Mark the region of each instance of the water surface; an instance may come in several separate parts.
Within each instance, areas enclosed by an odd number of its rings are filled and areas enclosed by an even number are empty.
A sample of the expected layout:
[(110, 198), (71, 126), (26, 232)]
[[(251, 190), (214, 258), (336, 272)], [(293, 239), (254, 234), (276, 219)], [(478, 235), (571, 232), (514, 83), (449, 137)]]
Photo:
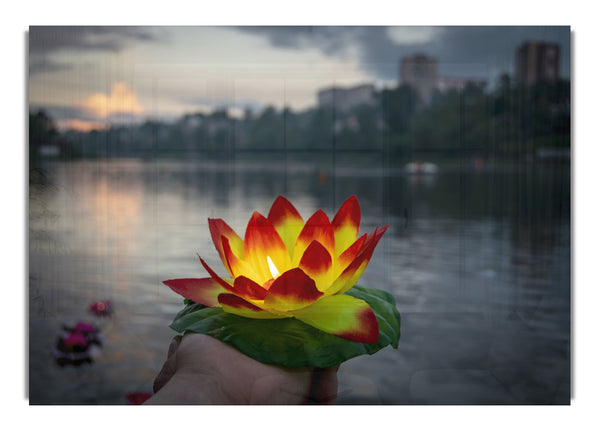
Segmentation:
[[(339, 404), (566, 404), (570, 397), (570, 172), (567, 164), (488, 165), (476, 172), (467, 164), (441, 166), (437, 176), (406, 176), (401, 168), (385, 164), (322, 159), (316, 163), (284, 160), (278, 162), (179, 160), (91, 160), (43, 163), (30, 171), (29, 208), (29, 395), (31, 404), (125, 404), (128, 391), (151, 391), (152, 381), (164, 361), (172, 332), (167, 326), (182, 305), (181, 298), (162, 285), (162, 279), (207, 276), (195, 253), (200, 253), (213, 268), (222, 267), (208, 232), (207, 217), (224, 218), (241, 236), (254, 209), (266, 215), (275, 196), (283, 194), (293, 202), (305, 219), (322, 207), (331, 218), (341, 203), (352, 193), (358, 196), (363, 214), (361, 234), (386, 223), (390, 225), (360, 283), (393, 293), (403, 320), (399, 349), (386, 348), (374, 355), (355, 358), (342, 365), (339, 372)], [(50, 354), (62, 327), (81, 320), (92, 321), (101, 326), (105, 341), (93, 364), (59, 367)], [(111, 299), (116, 311), (110, 318), (96, 318), (87, 311), (91, 302)]]

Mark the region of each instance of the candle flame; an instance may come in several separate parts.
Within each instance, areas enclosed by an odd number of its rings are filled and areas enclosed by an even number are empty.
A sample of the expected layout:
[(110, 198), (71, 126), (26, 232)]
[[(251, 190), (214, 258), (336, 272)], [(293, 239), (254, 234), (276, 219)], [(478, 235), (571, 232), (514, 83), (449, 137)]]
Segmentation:
[(271, 274), (273, 277), (273, 279), (277, 278), (280, 274), (278, 270), (272, 260), (268, 255), (267, 257), (267, 261)]

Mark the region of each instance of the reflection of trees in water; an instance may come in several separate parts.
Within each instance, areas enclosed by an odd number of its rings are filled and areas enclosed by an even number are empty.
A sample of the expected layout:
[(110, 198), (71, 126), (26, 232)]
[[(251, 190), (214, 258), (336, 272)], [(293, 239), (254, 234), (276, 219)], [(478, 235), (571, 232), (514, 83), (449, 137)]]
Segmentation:
[(49, 171), (39, 166), (31, 168), (29, 172), (28, 228), (29, 252), (42, 252), (52, 254), (62, 254), (67, 251), (66, 246), (58, 240), (53, 231), (59, 220), (59, 216), (57, 212), (51, 208), (50, 203), (58, 193), (58, 189)]
[[(511, 185), (513, 195), (511, 217), (514, 226), (520, 228), (513, 233), (514, 240), (518, 243), (529, 243), (529, 248), (546, 247), (548, 235), (552, 235), (558, 223), (570, 221), (571, 195), (570, 167), (566, 164), (554, 165), (528, 166), (513, 176)], [(532, 237), (526, 232), (534, 232)]]
[[(512, 247), (508, 250), (498, 250), (499, 257), (514, 269), (515, 285), (557, 278), (559, 284), (568, 283), (570, 271), (569, 229), (564, 228), (570, 224), (570, 165), (565, 164), (530, 164), (501, 168), (484, 172), (466, 172), (446, 170), (428, 181), (403, 175), (385, 178), (386, 202), (391, 221), (396, 224), (395, 232), (400, 235), (410, 235), (410, 224), (418, 220), (458, 220), (462, 231), (457, 233), (462, 241), (468, 241), (471, 235), (467, 227), (474, 221), (492, 221), (494, 228), (493, 237), (509, 236)], [(566, 262), (558, 262), (555, 257), (559, 253)]]
[(145, 168), (140, 170), (141, 182), (148, 193), (170, 194), (176, 191), (184, 201), (203, 201), (206, 207), (229, 208), (236, 206), (235, 201), (241, 194), (245, 200), (256, 201), (256, 209), (260, 208), (263, 202), (271, 202), (279, 195), (283, 195), (294, 201), (298, 199), (306, 205), (322, 208), (332, 216), (342, 202), (351, 195), (357, 196), (366, 213), (383, 215), (381, 210), (384, 205), (383, 182), (379, 162), (365, 174), (364, 168), (353, 161), (343, 160), (336, 164), (331, 152), (326, 151), (306, 152), (281, 152), (270, 153), (264, 157), (243, 158), (239, 156), (231, 161), (212, 162), (203, 159), (180, 161), (160, 161), (147, 163)]
[(569, 219), (570, 207), (570, 176), (569, 164), (560, 165), (531, 165), (485, 172), (477, 172), (445, 171), (434, 177), (428, 178), (400, 175), (391, 176), (386, 179), (387, 199), (391, 215), (402, 216), (406, 207), (416, 217), (452, 218), (456, 219), (467, 218), (471, 219), (482, 218), (508, 219), (513, 223), (521, 225), (534, 225), (546, 221), (551, 224)]
[[(512, 250), (511, 263), (522, 268), (524, 276), (529, 280), (541, 280), (553, 278), (555, 283), (569, 283), (570, 275), (570, 251), (569, 238), (563, 237), (565, 232), (570, 236), (570, 230), (563, 227), (570, 224), (570, 167), (566, 164), (558, 165), (530, 165), (516, 173), (511, 179), (512, 205), (510, 216)], [(556, 262), (551, 258), (557, 253), (553, 252), (557, 246), (567, 247), (559, 251), (565, 258), (565, 262)]]
[(230, 203), (230, 195), (237, 178), (233, 163), (220, 161), (216, 162), (210, 162), (201, 157), (188, 159), (175, 159), (143, 162), (136, 175), (136, 182), (142, 184), (147, 195), (159, 195), (164, 194), (169, 195), (178, 194), (184, 203), (196, 201), (203, 202), (206, 207), (215, 205), (226, 206)]
[[(464, 220), (485, 219), (509, 222), (513, 242), (517, 248), (533, 251), (546, 249), (554, 244), (557, 224), (570, 222), (570, 165), (532, 164), (502, 168), (481, 172), (456, 169), (442, 169), (438, 175), (426, 178), (401, 175), (385, 175), (381, 169), (382, 163), (374, 159), (362, 164), (340, 158), (334, 160), (331, 152), (302, 153), (279, 152), (254, 159), (211, 162), (200, 158), (196, 160), (146, 162), (136, 169), (113, 168), (111, 181), (118, 181), (120, 188), (135, 183), (152, 193), (180, 193), (184, 201), (204, 201), (206, 207), (229, 207), (240, 194), (258, 202), (270, 201), (281, 193), (293, 199), (309, 196), (315, 206), (332, 213), (351, 193), (357, 196), (365, 213), (381, 219), (389, 215), (400, 228), (414, 219), (440, 218)], [(40, 186), (33, 184), (30, 188), (30, 217), (52, 217), (42, 201), (36, 202), (41, 193), (50, 193), (52, 185), (46, 181)], [(100, 170), (83, 169), (87, 175), (99, 175)]]

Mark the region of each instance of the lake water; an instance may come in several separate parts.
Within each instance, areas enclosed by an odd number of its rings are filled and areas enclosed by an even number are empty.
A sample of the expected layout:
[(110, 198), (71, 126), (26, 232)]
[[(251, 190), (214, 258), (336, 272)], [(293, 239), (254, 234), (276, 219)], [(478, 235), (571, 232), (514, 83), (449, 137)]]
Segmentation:
[[(281, 193), (291, 200), (305, 219), (321, 207), (332, 217), (340, 204), (351, 194), (358, 196), (363, 214), (361, 234), (390, 223), (360, 283), (392, 293), (402, 317), (400, 347), (349, 360), (339, 370), (339, 404), (569, 404), (571, 389), (571, 305), (570, 168), (568, 164), (485, 165), (475, 170), (469, 162), (441, 166), (437, 176), (410, 176), (383, 161), (364, 163), (323, 158), (309, 163), (287, 159), (273, 162), (180, 160), (101, 160), (45, 163), (31, 169), (29, 193), (29, 396), (31, 404), (127, 404), (126, 393), (151, 391), (153, 379), (162, 366), (173, 331), (167, 327), (182, 304), (181, 298), (160, 283), (170, 278), (207, 276), (195, 253), (201, 254), (213, 268), (222, 268), (207, 227), (207, 217), (224, 218), (241, 236), (254, 209), (266, 215), (274, 198)], [(64, 325), (72, 325), (83, 319), (100, 326), (104, 341), (92, 364), (58, 366), (51, 352)], [(115, 307), (112, 316), (101, 318), (90, 315), (89, 303), (111, 299)]]

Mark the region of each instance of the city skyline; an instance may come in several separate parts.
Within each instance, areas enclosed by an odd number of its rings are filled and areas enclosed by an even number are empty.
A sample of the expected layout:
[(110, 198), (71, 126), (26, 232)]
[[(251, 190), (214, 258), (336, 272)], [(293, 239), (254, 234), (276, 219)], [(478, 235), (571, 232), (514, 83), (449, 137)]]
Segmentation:
[(404, 57), (422, 53), (439, 59), (439, 76), (477, 78), (493, 85), (501, 73), (514, 74), (515, 49), (527, 39), (558, 43), (561, 51), (559, 77), (570, 79), (570, 28), (565, 26), (505, 27), (339, 27), (29, 27), (29, 109), (44, 109), (54, 118), (59, 128), (86, 130), (105, 127), (113, 123), (137, 123), (149, 118), (167, 120), (189, 113), (227, 109), (232, 116), (241, 116), (245, 109), (259, 110), (267, 106), (302, 110), (317, 106), (317, 92), (327, 87), (372, 84), (378, 89), (397, 85), (400, 60)]

